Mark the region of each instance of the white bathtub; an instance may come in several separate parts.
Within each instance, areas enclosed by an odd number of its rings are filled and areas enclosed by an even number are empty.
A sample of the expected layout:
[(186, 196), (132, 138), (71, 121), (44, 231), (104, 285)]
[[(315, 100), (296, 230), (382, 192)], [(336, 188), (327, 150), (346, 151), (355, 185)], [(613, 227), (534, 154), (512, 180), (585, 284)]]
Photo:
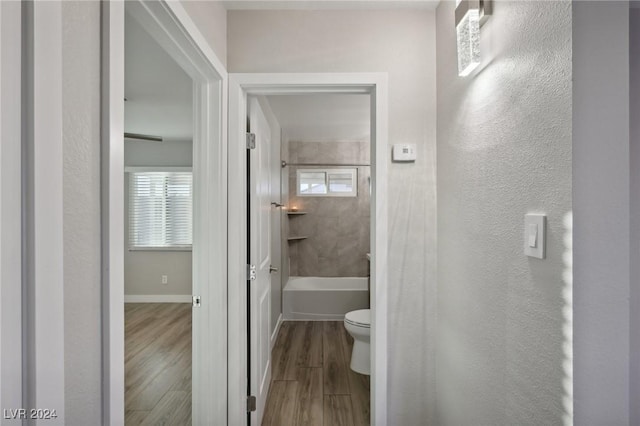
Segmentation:
[(347, 312), (368, 307), (369, 294), (368, 289), (368, 277), (290, 277), (283, 291), (283, 319), (288, 320), (342, 320)]

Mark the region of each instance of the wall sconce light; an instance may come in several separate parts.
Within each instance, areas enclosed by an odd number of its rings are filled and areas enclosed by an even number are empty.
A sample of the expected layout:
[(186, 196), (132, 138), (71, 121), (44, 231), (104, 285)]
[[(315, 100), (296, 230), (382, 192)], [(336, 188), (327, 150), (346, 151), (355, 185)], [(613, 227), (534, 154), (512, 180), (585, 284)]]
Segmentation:
[(457, 0), (455, 12), (455, 19), (457, 38), (458, 72), (459, 76), (466, 76), (478, 66), (480, 62), (480, 28), (491, 13), (491, 0)]

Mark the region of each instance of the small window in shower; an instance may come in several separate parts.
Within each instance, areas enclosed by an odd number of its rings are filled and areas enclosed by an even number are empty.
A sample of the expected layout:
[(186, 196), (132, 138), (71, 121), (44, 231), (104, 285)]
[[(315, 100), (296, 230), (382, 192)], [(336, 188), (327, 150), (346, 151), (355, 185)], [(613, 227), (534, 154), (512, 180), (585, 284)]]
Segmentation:
[(353, 168), (346, 168), (344, 169), (297, 169), (297, 195), (302, 196), (321, 196), (344, 197), (357, 197), (357, 169)]

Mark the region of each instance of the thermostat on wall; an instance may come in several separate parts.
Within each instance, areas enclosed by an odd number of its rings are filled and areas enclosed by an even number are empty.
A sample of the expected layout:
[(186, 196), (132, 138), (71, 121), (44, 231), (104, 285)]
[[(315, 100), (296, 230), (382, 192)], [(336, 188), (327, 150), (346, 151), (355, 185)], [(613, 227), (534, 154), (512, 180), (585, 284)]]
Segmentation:
[(392, 157), (393, 161), (398, 162), (412, 162), (416, 161), (417, 154), (416, 153), (416, 144), (393, 144)]

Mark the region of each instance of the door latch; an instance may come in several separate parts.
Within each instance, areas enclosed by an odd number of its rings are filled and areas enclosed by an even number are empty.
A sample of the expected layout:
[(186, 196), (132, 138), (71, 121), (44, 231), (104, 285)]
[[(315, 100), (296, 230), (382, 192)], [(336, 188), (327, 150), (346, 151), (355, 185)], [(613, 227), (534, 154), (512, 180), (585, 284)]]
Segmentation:
[(199, 296), (193, 296), (192, 299), (192, 306), (195, 307), (200, 307), (201, 305), (201, 297)]

